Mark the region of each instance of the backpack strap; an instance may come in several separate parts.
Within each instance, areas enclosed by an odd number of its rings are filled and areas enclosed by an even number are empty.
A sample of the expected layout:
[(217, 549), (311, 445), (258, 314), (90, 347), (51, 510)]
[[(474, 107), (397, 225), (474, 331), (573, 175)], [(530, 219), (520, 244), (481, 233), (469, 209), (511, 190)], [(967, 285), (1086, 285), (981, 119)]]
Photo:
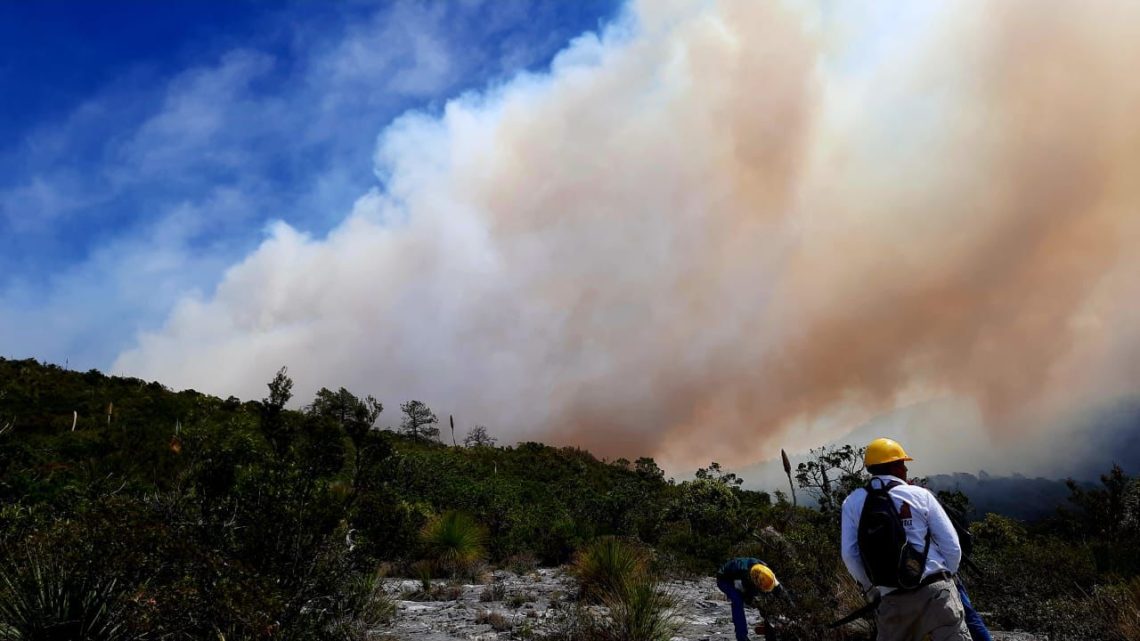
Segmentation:
[[(869, 492), (884, 492), (889, 493), (890, 490), (902, 484), (900, 481), (886, 481), (873, 477), (868, 482), (864, 489)], [(879, 480), (879, 486), (875, 487), (874, 482)]]

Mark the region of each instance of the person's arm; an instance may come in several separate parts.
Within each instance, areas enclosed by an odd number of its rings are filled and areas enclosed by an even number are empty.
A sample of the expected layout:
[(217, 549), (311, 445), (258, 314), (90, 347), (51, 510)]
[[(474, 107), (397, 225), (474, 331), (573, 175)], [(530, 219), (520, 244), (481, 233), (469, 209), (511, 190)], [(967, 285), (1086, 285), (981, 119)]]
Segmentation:
[(962, 559), (962, 552), (960, 542), (949, 516), (934, 495), (928, 491), (928, 500), (927, 523), (933, 544), (937, 546), (945, 561), (948, 569), (952, 573), (957, 573)]
[(841, 552), (842, 558), (850, 574), (864, 590), (871, 588), (871, 582), (865, 570), (858, 547), (858, 529), (859, 515), (856, 510), (855, 502), (851, 499), (856, 493), (852, 493), (845, 501), (842, 508), (841, 531)]
[(761, 609), (758, 598), (761, 593), (756, 587), (751, 584), (750, 580), (746, 579), (742, 581), (742, 583), (744, 590), (743, 596), (745, 604), (757, 609)]

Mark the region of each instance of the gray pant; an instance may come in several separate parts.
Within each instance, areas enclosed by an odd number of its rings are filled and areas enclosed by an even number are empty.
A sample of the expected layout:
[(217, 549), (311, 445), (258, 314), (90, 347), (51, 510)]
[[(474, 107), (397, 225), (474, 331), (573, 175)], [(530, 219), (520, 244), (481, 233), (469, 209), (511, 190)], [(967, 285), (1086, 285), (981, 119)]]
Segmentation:
[(894, 592), (883, 597), (877, 610), (878, 632), (877, 641), (921, 641), (930, 634), (930, 641), (971, 641), (964, 617), (964, 609), (954, 583), (948, 579), (935, 582), (912, 591)]

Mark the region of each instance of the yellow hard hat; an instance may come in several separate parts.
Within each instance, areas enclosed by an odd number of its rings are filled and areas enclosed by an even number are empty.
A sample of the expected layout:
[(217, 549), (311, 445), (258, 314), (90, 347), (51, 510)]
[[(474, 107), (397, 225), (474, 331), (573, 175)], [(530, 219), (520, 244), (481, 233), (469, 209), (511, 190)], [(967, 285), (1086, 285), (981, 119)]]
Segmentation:
[(867, 446), (864, 459), (865, 466), (870, 466), (877, 465), (899, 461), (912, 461), (900, 444), (892, 439), (886, 438), (877, 438)]
[(762, 592), (770, 592), (779, 585), (774, 573), (770, 568), (762, 564), (756, 564), (751, 567), (749, 572), (751, 580)]

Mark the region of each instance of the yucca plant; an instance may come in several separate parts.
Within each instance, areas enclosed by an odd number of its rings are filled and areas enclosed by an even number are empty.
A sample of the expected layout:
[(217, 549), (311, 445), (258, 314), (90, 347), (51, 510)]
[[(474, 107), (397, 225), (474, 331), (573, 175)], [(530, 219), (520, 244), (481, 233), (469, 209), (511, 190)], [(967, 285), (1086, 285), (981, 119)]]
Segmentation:
[(384, 590), (383, 583), (379, 574), (374, 574), (363, 577), (358, 580), (356, 588), (353, 592), (354, 599), (351, 603), (353, 618), (357, 623), (371, 628), (391, 622), (396, 612), (395, 604)]
[(428, 522), (421, 531), (421, 539), (429, 556), (435, 563), (437, 568), (453, 576), (473, 571), (477, 563), (485, 558), (487, 535), (486, 530), (470, 516), (462, 512), (448, 511)]
[(674, 596), (660, 589), (656, 582), (644, 579), (625, 585), (620, 592), (607, 594), (602, 600), (609, 610), (609, 618), (600, 620), (597, 630), (599, 641), (668, 641), (676, 635), (680, 628), (680, 619), (676, 613), (677, 601)]
[(380, 626), (391, 621), (395, 613), (395, 605), (383, 590), (382, 582), (377, 575), (366, 574), (348, 577), (337, 595), (331, 595), (328, 601), (314, 605), (306, 620), (294, 628), (280, 631), (282, 640), (311, 641), (321, 639), (344, 641), (369, 638), (369, 634)]
[(0, 641), (68, 641), (80, 639), (87, 641), (117, 641), (130, 638), (123, 624), (123, 595), (115, 580), (95, 577), (57, 557), (42, 550), (28, 548), (18, 563), (13, 563), (0, 570)]
[(642, 547), (615, 537), (601, 537), (578, 553), (570, 570), (579, 582), (579, 597), (587, 602), (597, 603), (616, 595), (620, 595), (630, 586), (644, 581), (648, 575), (649, 557)]
[(434, 562), (429, 560), (420, 560), (411, 564), (411, 569), (413, 574), (420, 582), (420, 592), (426, 595), (430, 594), (432, 587), (432, 581), (434, 569)]

